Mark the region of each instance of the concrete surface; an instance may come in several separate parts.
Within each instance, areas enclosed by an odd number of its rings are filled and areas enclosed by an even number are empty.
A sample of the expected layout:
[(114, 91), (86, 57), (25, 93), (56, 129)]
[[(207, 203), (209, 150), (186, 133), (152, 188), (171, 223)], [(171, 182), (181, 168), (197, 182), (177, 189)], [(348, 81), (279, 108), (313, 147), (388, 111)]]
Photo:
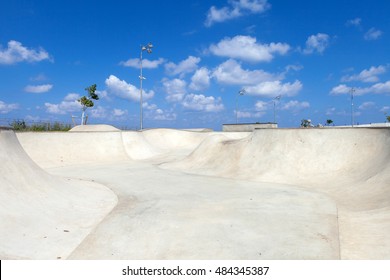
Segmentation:
[(262, 129), (249, 133), (242, 133), (156, 129), (139, 132), (125, 131), (100, 131), (92, 131), (40, 133), (15, 133), (11, 131), (0, 130), (0, 183), (2, 195), (0, 199), (0, 259), (286, 259), (390, 259), (390, 163), (390, 128), (304, 129)]
[(223, 124), (222, 127), (222, 131), (227, 132), (251, 132), (255, 130), (256, 129), (263, 129), (267, 128), (271, 129), (274, 128), (278, 128), (278, 124), (276, 123), (239, 123), (237, 124)]

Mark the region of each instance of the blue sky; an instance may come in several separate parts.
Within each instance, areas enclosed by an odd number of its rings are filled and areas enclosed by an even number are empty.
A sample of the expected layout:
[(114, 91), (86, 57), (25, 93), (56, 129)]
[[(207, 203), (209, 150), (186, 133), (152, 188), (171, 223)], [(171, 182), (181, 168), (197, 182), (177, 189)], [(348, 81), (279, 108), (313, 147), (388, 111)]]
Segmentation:
[[(249, 0), (185, 1), (174, 0), (124, 1), (117, 0), (103, 1), (0, 0), (0, 120), (23, 119), (30, 121), (50, 120), (71, 123), (71, 116), (77, 116), (80, 122), (81, 108), (76, 100), (86, 93), (85, 88), (96, 83), (100, 98), (93, 108), (88, 109), (89, 123), (103, 123), (135, 129), (140, 127), (139, 78), (140, 74), (139, 61), (141, 46), (150, 42), (154, 45), (152, 54), (143, 51), (143, 96), (144, 128), (160, 127), (183, 128), (206, 127), (221, 130), (221, 123), (236, 123), (236, 115), (239, 122), (274, 122), (274, 106), (279, 127), (298, 127), (302, 119), (311, 119), (314, 124), (324, 123), (331, 118), (336, 125), (351, 124), (351, 89), (354, 88), (354, 114), (356, 123), (384, 122), (386, 114), (390, 114), (390, 2), (385, 0), (357, 1), (342, 0), (316, 1)], [(238, 94), (241, 89), (245, 89), (245, 95)]]

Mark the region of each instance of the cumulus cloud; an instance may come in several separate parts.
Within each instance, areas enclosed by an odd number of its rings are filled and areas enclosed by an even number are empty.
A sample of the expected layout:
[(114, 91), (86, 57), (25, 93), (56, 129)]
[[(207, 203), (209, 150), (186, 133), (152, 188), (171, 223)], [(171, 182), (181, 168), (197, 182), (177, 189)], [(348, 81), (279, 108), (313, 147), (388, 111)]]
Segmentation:
[(213, 6), (208, 11), (206, 20), (204, 24), (208, 27), (212, 26), (215, 23), (220, 23), (225, 21), (243, 16), (247, 14), (258, 14), (263, 13), (268, 10), (272, 6), (265, 0), (228, 0), (229, 5), (224, 7), (220, 8)]
[(310, 105), (308, 102), (304, 101), (305, 102), (301, 102), (294, 100), (293, 100), (284, 104), (281, 108), (282, 110), (286, 110), (291, 111), (295, 113), (301, 111), (310, 107)]
[(19, 105), (14, 103), (15, 104), (8, 104), (2, 101), (0, 101), (0, 113), (2, 114), (6, 114), (10, 112), (19, 108)]
[(127, 110), (117, 109), (115, 107), (112, 111), (112, 115), (115, 117), (120, 117), (125, 115), (129, 112)]
[(173, 112), (173, 110), (172, 109), (168, 110), (165, 110), (158, 108), (159, 107), (155, 104), (150, 104), (146, 102), (144, 103), (143, 104), (143, 109), (144, 107), (146, 111), (145, 114), (147, 118), (160, 121), (169, 121), (176, 120), (177, 116), (177, 114)]
[(38, 50), (32, 49), (27, 48), (17, 41), (12, 40), (8, 42), (7, 48), (2, 48), (0, 45), (0, 64), (4, 64), (8, 65), (15, 64), (21, 62), (38, 62), (44, 60), (51, 60), (49, 53), (44, 50), (45, 49), (39, 48)]
[(346, 23), (347, 26), (360, 26), (361, 22), (361, 18), (353, 18), (355, 19), (348, 20)]
[(329, 35), (322, 33), (317, 33), (319, 34), (309, 36), (306, 42), (306, 45), (304, 50), (303, 51), (304, 54), (311, 54), (316, 52), (322, 54), (328, 46), (329, 44)]
[(245, 70), (242, 68), (240, 63), (233, 59), (230, 59), (216, 67), (211, 76), (216, 79), (219, 83), (234, 85), (252, 85), (267, 81), (272, 81), (282, 78), (277, 75), (272, 74), (261, 70)]
[(260, 62), (268, 62), (273, 59), (275, 54), (284, 55), (290, 50), (290, 46), (288, 44), (282, 43), (258, 44), (255, 37), (240, 35), (230, 38), (229, 37), (225, 38), (216, 44), (212, 44), (209, 48), (210, 52), (215, 55), (225, 57), (240, 59), (247, 61)]
[(268, 109), (270, 105), (270, 103), (268, 102), (261, 101), (257, 101), (255, 104), (255, 110), (258, 111), (264, 111), (268, 110)]
[(380, 38), (383, 33), (382, 31), (375, 28), (373, 28), (369, 29), (366, 33), (365, 32), (364, 39), (369, 41), (372, 40), (376, 40)]
[(360, 81), (363, 82), (369, 83), (370, 82), (375, 82), (379, 81), (379, 79), (378, 75), (382, 74), (386, 72), (386, 67), (381, 65), (377, 67), (373, 66), (360, 72), (359, 74), (353, 75), (348, 75), (341, 78), (342, 82)]
[(370, 102), (370, 101), (368, 102), (363, 102), (358, 108), (358, 109), (363, 110), (367, 110), (372, 108), (375, 107), (375, 103), (374, 102)]
[(187, 109), (198, 111), (211, 112), (218, 112), (223, 110), (224, 106), (220, 97), (216, 98), (212, 96), (205, 96), (201, 94), (199, 95), (193, 94), (189, 94), (187, 95), (186, 95), (182, 102), (182, 106)]
[[(140, 90), (136, 87), (134, 85), (130, 84), (123, 80), (121, 80), (115, 76), (114, 75), (110, 75), (105, 81), (106, 86), (107, 88), (107, 92), (121, 98), (134, 101), (139, 101), (140, 99)], [(154, 92), (153, 90), (147, 91), (143, 89), (143, 100), (147, 100), (152, 98), (154, 96)]]
[[(390, 81), (388, 81), (384, 83), (377, 83), (369, 87), (354, 87), (354, 95), (375, 94), (386, 94), (390, 93)], [(333, 88), (330, 92), (331, 96), (332, 95), (351, 94), (352, 87), (348, 86), (344, 84), (342, 84)]]
[[(145, 68), (154, 69), (160, 67), (158, 66), (162, 64), (166, 61), (162, 58), (157, 59), (159, 60), (154, 60), (142, 59), (142, 67)], [(118, 63), (121, 65), (127, 67), (140, 68), (140, 60), (137, 58), (133, 58), (135, 59), (130, 59), (126, 61)]]
[(239, 118), (259, 118), (265, 115), (267, 113), (265, 112), (258, 112), (242, 111), (234, 111), (234, 113), (238, 115), (236, 116)]
[(386, 114), (390, 111), (390, 106), (383, 106), (380, 110), (380, 112), (382, 112)]
[(80, 111), (82, 107), (81, 106), (79, 102), (76, 100), (80, 98), (79, 94), (74, 93), (70, 93), (64, 97), (63, 101), (57, 104), (50, 103), (46, 102), (45, 104), (46, 112), (52, 114), (58, 114), (62, 115), (73, 112)]
[(100, 106), (96, 106), (96, 107), (91, 108), (90, 113), (92, 117), (97, 118), (106, 118), (108, 116), (108, 112), (107, 111), (104, 107)]
[(245, 87), (246, 94), (270, 98), (273, 98), (280, 95), (285, 96), (293, 96), (297, 95), (302, 88), (302, 83), (297, 80), (293, 83), (283, 83), (280, 81), (268, 81), (257, 84), (257, 85)]
[(25, 91), (31, 93), (42, 93), (50, 91), (53, 87), (53, 85), (51, 84), (45, 84), (41, 85), (29, 85), (24, 88)]
[(163, 82), (163, 86), (167, 94), (166, 99), (169, 102), (180, 102), (183, 98), (186, 93), (186, 83), (184, 80), (178, 79), (177, 78), (172, 80), (164, 79)]
[(205, 89), (209, 87), (210, 83), (210, 72), (207, 68), (203, 67), (202, 67), (195, 72), (191, 79), (190, 89), (197, 91), (200, 91)]
[(176, 64), (172, 62), (170, 62), (166, 64), (165, 65), (166, 72), (170, 75), (180, 75), (181, 77), (188, 73), (194, 72), (198, 67), (198, 63), (199, 63), (201, 59), (197, 57), (191, 56), (188, 57), (188, 58), (182, 61), (178, 64)]

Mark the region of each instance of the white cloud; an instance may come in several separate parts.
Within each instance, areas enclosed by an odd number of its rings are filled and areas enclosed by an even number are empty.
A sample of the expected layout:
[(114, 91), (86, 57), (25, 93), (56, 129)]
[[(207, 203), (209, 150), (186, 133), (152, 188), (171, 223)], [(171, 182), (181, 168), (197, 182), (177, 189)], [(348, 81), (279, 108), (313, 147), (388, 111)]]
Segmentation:
[(315, 52), (322, 54), (328, 46), (329, 44), (329, 35), (322, 33), (317, 33), (319, 34), (309, 36), (306, 42), (306, 46), (304, 50), (303, 51), (304, 54), (311, 54)]
[(241, 65), (237, 61), (233, 59), (229, 59), (223, 63), (218, 66), (212, 73), (212, 77), (216, 78), (218, 82), (225, 84), (244, 85), (252, 85), (267, 81), (272, 81), (281, 78), (275, 75), (266, 72), (262, 70), (255, 70), (251, 71), (242, 69)]
[(96, 106), (98, 107), (93, 107), (90, 111), (91, 116), (95, 118), (106, 118), (108, 114), (107, 115), (107, 111), (104, 107), (100, 106)]
[(186, 83), (184, 80), (178, 79), (177, 78), (172, 80), (164, 79), (163, 81), (163, 85), (167, 94), (166, 99), (169, 102), (180, 102), (183, 98), (186, 93)]
[(339, 85), (335, 87), (333, 87), (330, 93), (332, 95), (337, 95), (351, 93), (351, 87), (348, 86), (344, 84), (340, 84), (342, 85)]
[(2, 114), (6, 114), (10, 112), (19, 108), (19, 105), (17, 104), (8, 104), (2, 101), (0, 101), (0, 113)]
[(76, 93), (70, 93), (66, 95), (64, 99), (66, 101), (74, 101), (79, 99), (80, 97), (80, 95)]
[(50, 91), (53, 87), (53, 85), (51, 84), (42, 84), (44, 85), (39, 85), (33, 86), (35, 85), (29, 85), (24, 88), (25, 91), (31, 93), (42, 93)]
[(112, 112), (112, 115), (115, 117), (120, 117), (126, 115), (128, 111), (126, 110), (118, 109), (114, 108)]
[(190, 89), (197, 91), (203, 90), (209, 87), (210, 83), (210, 72), (207, 68), (203, 67), (202, 67), (195, 72), (191, 79)]
[(286, 103), (284, 104), (281, 109), (290, 111), (295, 112), (295, 113), (310, 107), (310, 105), (308, 102), (304, 101), (305, 102), (301, 102), (294, 100), (293, 100)]
[(369, 29), (365, 34), (364, 37), (365, 40), (375, 40), (379, 39), (379, 38), (383, 33), (382, 31), (374, 28)]
[(147, 118), (155, 120), (165, 121), (170, 120), (176, 120), (177, 116), (178, 115), (172, 111), (174, 110), (165, 110), (158, 108), (159, 107), (155, 104), (148, 104), (146, 101), (143, 105), (143, 106), (146, 110), (146, 114)]
[(336, 108), (334, 107), (329, 108), (327, 109), (325, 114), (328, 116), (331, 115), (335, 115), (336, 111)]
[[(105, 83), (107, 87), (107, 92), (121, 98), (129, 100), (138, 101), (140, 100), (140, 90), (136, 87), (134, 85), (130, 84), (123, 80), (121, 80), (115, 76), (114, 75), (110, 75), (105, 81)], [(154, 92), (153, 90), (147, 91), (143, 89), (143, 100), (147, 100), (152, 98), (154, 96)]]
[(154, 113), (153, 115), (153, 119), (156, 120), (165, 121), (169, 121), (176, 120), (177, 116), (177, 114), (172, 112), (168, 112), (161, 109), (157, 109)]
[(386, 67), (381, 65), (377, 67), (373, 66), (360, 72), (359, 74), (355, 75), (349, 75), (342, 77), (341, 81), (345, 82), (356, 81), (367, 82), (365, 83), (371, 82), (375, 82), (379, 81), (378, 75), (382, 74), (386, 72)]
[(58, 104), (49, 103), (47, 102), (44, 104), (46, 108), (47, 113), (64, 115), (65, 114), (73, 112), (81, 111), (81, 107), (82, 108), (80, 104), (77, 100), (80, 96), (78, 94), (70, 93), (65, 97), (63, 101), (62, 101)]
[(358, 109), (363, 110), (367, 110), (372, 108), (376, 105), (375, 104), (374, 102), (363, 102), (358, 108)]
[(165, 64), (165, 68), (168, 74), (171, 75), (180, 75), (181, 77), (188, 73), (194, 72), (198, 67), (197, 63), (199, 63), (201, 59), (197, 57), (191, 56), (188, 57), (188, 58), (182, 61), (178, 64), (176, 64), (172, 62)]
[[(160, 64), (164, 63), (166, 61), (162, 58), (157, 59), (159, 60), (152, 60), (144, 59), (142, 60), (142, 64), (143, 68), (147, 68), (152, 69), (158, 68)], [(122, 65), (126, 67), (140, 68), (140, 60), (137, 58), (133, 58), (135, 59), (130, 59), (126, 61), (122, 62), (120, 62), (120, 65)]]
[(386, 114), (390, 111), (390, 106), (383, 106), (380, 110), (380, 112), (382, 112)]
[(361, 88), (363, 87), (355, 87), (353, 88), (348, 86), (344, 84), (339, 85), (333, 88), (332, 89), (330, 93), (332, 95), (351, 94), (351, 90), (354, 89), (354, 95), (362, 95), (371, 93), (372, 94), (383, 94), (390, 93), (390, 81), (388, 81), (384, 83), (377, 83), (369, 87)]
[(189, 94), (187, 95), (186, 95), (182, 103), (183, 107), (191, 110), (209, 112), (218, 112), (223, 110), (224, 108), (222, 101), (220, 97), (216, 98), (212, 96), (207, 97), (201, 94), (199, 95), (193, 94)]
[(346, 23), (347, 26), (360, 26), (361, 22), (361, 18), (356, 18), (354, 19), (348, 20)]
[(273, 98), (279, 95), (286, 96), (293, 96), (297, 95), (302, 88), (302, 83), (297, 80), (293, 83), (284, 83), (284, 84), (280, 81), (268, 81), (260, 83), (254, 86), (245, 87), (246, 92), (248, 95), (252, 95), (270, 98)]
[(43, 49), (39, 47), (39, 50), (29, 49), (25, 47), (19, 42), (13, 40), (9, 41), (6, 49), (3, 49), (0, 45), (0, 64), (5, 64), (9, 65), (14, 64), (25, 61), (28, 62), (38, 62), (44, 60), (51, 60), (49, 54)]
[(234, 113), (238, 115), (236, 116), (239, 118), (259, 118), (265, 115), (267, 113), (263, 112), (257, 112), (241, 111), (234, 111)]
[(219, 9), (213, 6), (209, 9), (205, 23), (205, 26), (209, 27), (216, 23), (225, 21), (243, 16), (246, 14), (259, 14), (264, 12), (272, 6), (265, 0), (231, 0), (227, 2), (229, 2), (230, 6), (226, 6)]
[(209, 48), (210, 52), (215, 55), (220, 56), (239, 59), (256, 62), (268, 62), (273, 59), (275, 54), (285, 55), (290, 49), (290, 45), (283, 43), (278, 43), (262, 44), (256, 43), (256, 38), (250, 36), (238, 35), (230, 39), (229, 37), (225, 38), (215, 45), (216, 44), (212, 44)]
[(264, 111), (268, 110), (270, 103), (268, 102), (261, 101), (257, 101), (255, 105), (255, 110), (258, 111)]
[(39, 74), (36, 76), (30, 78), (31, 81), (40, 82), (44, 81), (48, 79), (45, 74), (41, 73), (42, 74)]
[[(372, 92), (371, 93), (379, 94), (390, 93), (390, 81), (388, 81), (384, 83), (379, 83), (375, 84), (367, 89), (366, 88), (366, 93)], [(363, 89), (362, 89), (363, 91), (365, 90)]]

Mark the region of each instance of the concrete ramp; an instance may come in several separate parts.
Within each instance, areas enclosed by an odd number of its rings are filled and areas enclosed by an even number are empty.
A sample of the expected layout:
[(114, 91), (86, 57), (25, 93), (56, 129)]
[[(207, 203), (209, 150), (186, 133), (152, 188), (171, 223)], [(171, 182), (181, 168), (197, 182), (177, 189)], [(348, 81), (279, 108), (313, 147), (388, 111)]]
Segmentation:
[[(388, 185), (390, 181), (390, 129), (385, 128), (379, 129), (368, 128), (350, 129), (265, 129), (257, 130), (249, 137), (237, 140), (226, 139), (223, 135), (212, 136), (204, 141), (196, 150), (183, 160), (162, 165), (163, 168), (179, 169), (187, 172), (201, 174), (254, 180), (265, 182), (285, 183), (321, 189), (332, 194), (338, 194), (342, 197), (348, 192), (371, 197), (376, 194), (380, 200), (376, 200), (375, 207), (387, 206), (390, 198), (390, 190), (386, 191), (383, 187)], [(358, 185), (366, 182), (376, 188), (354, 188), (353, 185)]]
[[(160, 259), (226, 259), (390, 259), (390, 253), (390, 132), (390, 128), (259, 129), (251, 133), (240, 133), (181, 131), (169, 129), (156, 129), (139, 132), (129, 131), (91, 131), (64, 133), (17, 133), (23, 147), (33, 160), (47, 171), (63, 178), (53, 176), (40, 169), (24, 152), (12, 131), (1, 131), (0, 154), (2, 161), (0, 177), (1, 191), (7, 195), (0, 197), (0, 226), (11, 230), (1, 232), (0, 258), (46, 258), (65, 257), (85, 259)], [(119, 203), (111, 210), (116, 199), (111, 192), (93, 182), (108, 186), (118, 197)]]
[[(77, 180), (62, 178), (50, 175), (38, 167), (27, 155), (20, 145), (13, 131), (0, 130), (0, 241), (0, 259), (53, 259), (66, 258), (82, 241), (88, 234), (111, 210), (116, 204), (117, 198), (110, 190), (99, 184)], [(45, 149), (38, 152), (44, 153)]]
[(130, 160), (122, 143), (122, 134), (119, 130), (118, 132), (46, 132), (38, 133), (30, 132), (18, 133), (17, 136), (23, 147), (31, 158), (42, 167), (46, 168), (48, 167), (74, 165), (80, 165), (88, 163), (104, 163)]
[(161, 168), (180, 170), (185, 172), (212, 176), (251, 180), (256, 181), (297, 185), (326, 194), (333, 198), (339, 210), (339, 217), (341, 248), (341, 258), (361, 258), (390, 258), (390, 240), (388, 236), (390, 228), (390, 128), (345, 128), (343, 129), (265, 129), (257, 130), (249, 137), (238, 140), (229, 140), (221, 136), (214, 136), (207, 139), (187, 157), (180, 161), (163, 164)]

